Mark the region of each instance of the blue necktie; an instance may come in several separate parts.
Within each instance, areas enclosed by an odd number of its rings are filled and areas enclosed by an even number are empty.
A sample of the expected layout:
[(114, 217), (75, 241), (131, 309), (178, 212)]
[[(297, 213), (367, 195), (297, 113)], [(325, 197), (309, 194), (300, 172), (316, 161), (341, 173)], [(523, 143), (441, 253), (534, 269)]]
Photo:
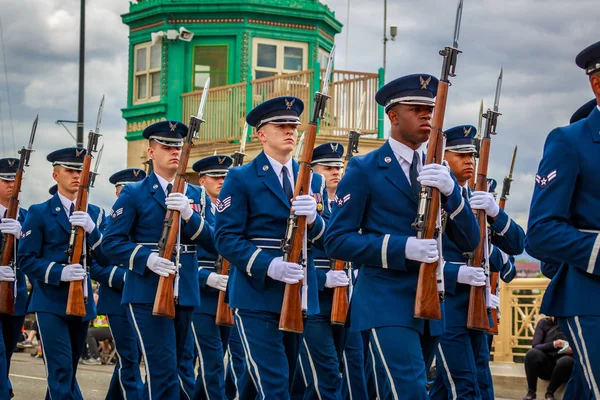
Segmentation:
[(288, 177), (288, 170), (286, 166), (282, 166), (282, 172), (283, 176), (282, 178), (284, 193), (285, 193), (287, 198), (291, 200), (293, 197), (293, 190), (290, 181)]
[(167, 197), (170, 193), (171, 194), (173, 186), (171, 183), (169, 183), (166, 188), (167, 192)]
[(69, 216), (69, 217), (72, 216), (72, 215), (74, 211), (74, 203), (71, 203), (70, 207)]
[(417, 179), (418, 175), (418, 171), (419, 155), (417, 151), (414, 151), (413, 155), (413, 159), (410, 167), (409, 174), (411, 186), (414, 193), (417, 199), (420, 197), (421, 185)]

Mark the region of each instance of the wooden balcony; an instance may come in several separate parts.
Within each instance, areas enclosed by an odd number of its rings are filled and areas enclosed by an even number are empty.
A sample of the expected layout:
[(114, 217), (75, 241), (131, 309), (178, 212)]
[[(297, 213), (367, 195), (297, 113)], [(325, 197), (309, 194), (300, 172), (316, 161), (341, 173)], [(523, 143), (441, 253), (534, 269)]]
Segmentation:
[[(266, 100), (281, 96), (294, 96), (302, 99), (305, 105), (305, 110), (301, 117), (302, 124), (299, 129), (301, 133), (308, 123), (312, 112), (315, 88), (320, 87), (325, 71), (318, 68), (319, 74), (312, 69), (225, 86), (210, 88), (204, 117), (205, 123), (202, 128), (198, 144), (224, 144), (240, 139), (246, 115), (252, 108)], [(330, 99), (320, 125), (320, 134), (331, 136), (346, 136), (350, 130), (357, 129), (357, 115), (362, 93), (366, 93), (366, 102), (362, 120), (362, 132), (365, 136), (373, 138), (382, 138), (382, 111), (374, 100), (375, 95), (382, 82), (382, 74), (333, 70), (329, 90)], [(202, 90), (182, 94), (182, 121), (188, 121), (191, 115), (196, 115), (202, 94)], [(248, 139), (252, 141), (252, 133)], [(346, 140), (340, 138), (341, 143)]]

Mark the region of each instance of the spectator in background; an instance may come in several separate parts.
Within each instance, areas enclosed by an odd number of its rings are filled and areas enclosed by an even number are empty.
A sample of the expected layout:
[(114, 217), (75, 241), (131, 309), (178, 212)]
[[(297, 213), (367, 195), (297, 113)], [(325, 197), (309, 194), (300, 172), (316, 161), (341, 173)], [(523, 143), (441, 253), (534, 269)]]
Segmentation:
[(529, 400), (536, 399), (537, 383), (538, 378), (551, 381), (546, 390), (545, 399), (555, 399), (554, 392), (563, 384), (569, 380), (574, 364), (574, 360), (572, 356), (572, 350), (567, 346), (569, 345), (563, 332), (554, 317), (547, 317), (540, 320), (536, 326), (532, 343), (532, 348), (526, 354), (524, 363), (528, 386), (528, 393), (522, 400)]

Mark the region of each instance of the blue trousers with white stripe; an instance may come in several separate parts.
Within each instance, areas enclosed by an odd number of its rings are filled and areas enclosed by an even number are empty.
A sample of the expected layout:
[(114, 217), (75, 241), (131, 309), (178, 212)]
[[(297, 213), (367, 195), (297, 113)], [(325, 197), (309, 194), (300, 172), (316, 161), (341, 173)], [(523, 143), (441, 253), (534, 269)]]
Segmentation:
[(19, 340), (22, 326), (25, 316), (0, 315), (0, 400), (10, 399), (10, 392), (11, 388), (8, 376), (10, 368), (11, 359), (15, 346)]
[(600, 332), (600, 316), (575, 316), (577, 317), (558, 318), (559, 325), (567, 337), (575, 358), (575, 363), (572, 376), (567, 385), (565, 392), (565, 398), (572, 395), (572, 393), (576, 393), (579, 399), (593, 399), (600, 400), (600, 338), (597, 333)]
[(479, 331), (470, 330), (465, 327), (448, 327), (446, 331), (442, 336), (436, 352), (436, 377), (430, 392), (431, 400), (451, 399), (480, 400), (481, 394), (479, 389), (476, 362), (486, 333)]
[(83, 399), (76, 377), (77, 366), (85, 344), (89, 322), (83, 322), (81, 317), (64, 317), (49, 313), (38, 312), (36, 314), (42, 345), (46, 371), (48, 377), (46, 399)]
[(367, 382), (365, 372), (365, 359), (363, 341), (362, 336), (360, 332), (355, 332), (347, 331), (345, 345), (341, 356), (342, 370), (342, 398), (355, 400), (368, 399)]
[(252, 382), (256, 389), (258, 399), (269, 400), (284, 400), (289, 399), (290, 378), (293, 375), (298, 354), (300, 335), (287, 332), (283, 332), (278, 329), (280, 314), (270, 312), (236, 309), (235, 316), (235, 323), (241, 338), (246, 360)]
[(197, 356), (195, 346), (191, 325), (185, 343), (185, 349), (179, 360), (178, 369), (178, 377), (182, 396), (181, 397), (182, 400), (188, 400), (192, 398), (196, 379), (195, 376), (195, 361)]
[(192, 334), (199, 364), (193, 395), (193, 400), (225, 400), (226, 396), (225, 392), (224, 349), (228, 341), (230, 328), (215, 325), (215, 316), (207, 314), (194, 313), (192, 319)]
[(369, 351), (372, 358), (373, 370), (378, 398), (398, 400), (403, 399), (412, 400), (429, 399), (426, 389), (426, 360), (431, 358), (430, 354), (434, 348), (438, 338), (422, 335), (417, 331), (407, 327), (381, 327), (370, 330), (369, 345)]
[(106, 397), (108, 399), (137, 399), (142, 395), (143, 383), (140, 372), (140, 364), (139, 366), (140, 355), (134, 329), (126, 316), (116, 315), (107, 315), (109, 325), (117, 354), (117, 360)]
[(153, 304), (127, 304), (127, 316), (134, 329), (142, 354), (146, 370), (146, 378), (142, 395), (142, 399), (173, 399), (186, 398), (185, 394), (181, 389), (181, 383), (178, 374), (178, 366), (185, 348), (185, 344), (190, 326), (192, 307), (175, 306), (176, 314), (174, 319), (166, 318), (152, 315)]
[(319, 399), (323, 400), (328, 399), (341, 399), (341, 381), (339, 360), (334, 341), (333, 330), (330, 322), (330, 318), (319, 316), (310, 316), (305, 321), (304, 333), (301, 346), (299, 358), (300, 371), (296, 371), (296, 375), (302, 374), (305, 385), (304, 399)]
[(245, 400), (251, 400), (255, 399), (257, 394), (249, 374), (241, 339), (237, 327), (234, 326), (230, 331), (229, 339), (227, 345), (227, 354), (228, 362), (226, 366), (226, 393), (228, 399)]

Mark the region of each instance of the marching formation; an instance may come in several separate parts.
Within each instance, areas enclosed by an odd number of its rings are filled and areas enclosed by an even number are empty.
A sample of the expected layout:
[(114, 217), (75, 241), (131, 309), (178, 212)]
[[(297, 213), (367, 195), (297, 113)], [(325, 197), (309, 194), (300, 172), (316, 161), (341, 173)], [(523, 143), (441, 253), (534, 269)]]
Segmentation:
[[(116, 201), (108, 213), (88, 201), (102, 151), (97, 152), (102, 107), (86, 148), (61, 148), (46, 155), (56, 184), (51, 198), (26, 210), (19, 208), (19, 195), (38, 125), (35, 120), (29, 142), (17, 158), (0, 159), (0, 206), (2, 241), (0, 275), (0, 400), (13, 397), (9, 376), (11, 356), (27, 313), (36, 314), (47, 376), (47, 399), (83, 399), (75, 376), (90, 322), (99, 314), (106, 315), (118, 357), (106, 399), (495, 399), (489, 364), (493, 334), (498, 332), (499, 316), (498, 280), (509, 282), (515, 277), (514, 257), (525, 251), (543, 262), (543, 273), (552, 279), (540, 311), (556, 318), (572, 349), (576, 361), (564, 399), (599, 399), (600, 359), (600, 315), (594, 299), (600, 291), (600, 215), (588, 211), (598, 205), (600, 180), (596, 167), (600, 134), (600, 41), (579, 53), (575, 62), (587, 73), (595, 99), (576, 112), (570, 124), (549, 133), (536, 179), (527, 234), (504, 210), (512, 179), (516, 150), (497, 202), (496, 181), (487, 176), (492, 137), (497, 133), (502, 77), (500, 72), (493, 108), (480, 112), (486, 124), (443, 127), (450, 80), (455, 74), (462, 6), (459, 2), (453, 44), (440, 51), (443, 61), (440, 77), (419, 72), (394, 79), (379, 90), (374, 99), (384, 108), (390, 127), (389, 138), (379, 149), (357, 157), (361, 115), (346, 144), (332, 142), (314, 146), (318, 127), (326, 107), (333, 50), (321, 90), (317, 92), (301, 145), (297, 133), (305, 106), (300, 98), (286, 96), (270, 99), (255, 107), (245, 118), (263, 147), (259, 155), (244, 165), (247, 127), (243, 131), (240, 150), (231, 156), (215, 154), (192, 163), (198, 181), (186, 181), (191, 146), (201, 131), (209, 83), (205, 86), (198, 113), (189, 122), (161, 121), (143, 130), (151, 171), (133, 168), (115, 172), (108, 181), (116, 187)], [(97, 305), (93, 299), (93, 280), (99, 285)], [(535, 388), (530, 387), (525, 400), (536, 399)], [(555, 399), (550, 386), (544, 398)]]

